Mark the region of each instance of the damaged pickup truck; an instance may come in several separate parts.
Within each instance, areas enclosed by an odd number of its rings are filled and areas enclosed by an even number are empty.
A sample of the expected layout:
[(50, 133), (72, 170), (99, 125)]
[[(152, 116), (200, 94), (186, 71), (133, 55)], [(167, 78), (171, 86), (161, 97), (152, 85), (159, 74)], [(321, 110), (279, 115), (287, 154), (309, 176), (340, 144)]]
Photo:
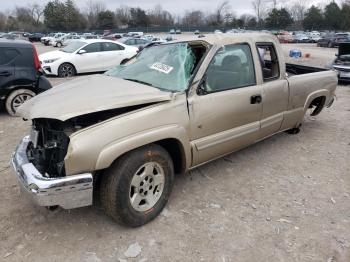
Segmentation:
[(154, 219), (166, 205), (174, 184), (174, 174), (179, 174), (254, 143), (279, 132), (298, 133), (305, 114), (311, 109), (311, 115), (318, 115), (323, 108), (332, 104), (337, 84), (337, 72), (285, 64), (283, 53), (277, 39), (269, 34), (238, 34), (233, 36), (219, 35), (206, 36), (202, 38), (163, 44), (148, 47), (124, 64), (101, 75), (93, 75), (79, 78), (58, 86), (28, 101), (18, 109), (18, 114), (26, 120), (32, 120), (32, 130), (19, 144), (12, 158), (13, 167), (23, 191), (40, 206), (60, 206), (65, 209), (87, 206), (92, 204), (93, 194), (98, 192), (103, 207), (107, 214), (122, 224), (133, 227), (140, 226)]

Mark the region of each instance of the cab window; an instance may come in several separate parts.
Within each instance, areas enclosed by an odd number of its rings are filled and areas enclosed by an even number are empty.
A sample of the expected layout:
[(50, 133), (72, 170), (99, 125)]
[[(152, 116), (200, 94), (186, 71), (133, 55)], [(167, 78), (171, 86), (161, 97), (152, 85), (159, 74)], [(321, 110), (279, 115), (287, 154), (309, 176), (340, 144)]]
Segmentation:
[(277, 53), (275, 48), (273, 44), (271, 43), (261, 43), (257, 44), (257, 49), (259, 56), (260, 63), (262, 70), (264, 82), (273, 81), (271, 80), (279, 79), (280, 75), (279, 64)]
[(100, 47), (100, 43), (94, 43), (90, 44), (84, 47), (83, 50), (84, 50), (88, 53), (100, 52), (101, 51)]
[(209, 65), (206, 73), (205, 86), (206, 92), (215, 92), (239, 88), (255, 85), (256, 83), (254, 65), (251, 50), (248, 44), (235, 44), (233, 45), (227, 45), (220, 48), (214, 57)]
[(108, 42), (104, 42), (103, 44), (102, 42), (102, 50), (105, 51), (115, 51), (124, 50), (124, 47), (121, 46), (117, 44)]

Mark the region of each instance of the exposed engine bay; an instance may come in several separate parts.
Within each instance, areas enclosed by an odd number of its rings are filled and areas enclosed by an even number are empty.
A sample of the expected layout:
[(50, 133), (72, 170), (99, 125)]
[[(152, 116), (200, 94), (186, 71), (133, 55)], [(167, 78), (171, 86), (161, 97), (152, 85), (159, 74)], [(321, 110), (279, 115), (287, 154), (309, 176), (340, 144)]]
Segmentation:
[(69, 142), (70, 141), (69, 136), (77, 131), (125, 113), (133, 111), (152, 105), (153, 103), (147, 104), (96, 112), (75, 117), (65, 121), (59, 121), (61, 120), (41, 118), (32, 120), (31, 141), (27, 149), (27, 157), (42, 174), (47, 177), (61, 177), (65, 176), (64, 159), (67, 153)]

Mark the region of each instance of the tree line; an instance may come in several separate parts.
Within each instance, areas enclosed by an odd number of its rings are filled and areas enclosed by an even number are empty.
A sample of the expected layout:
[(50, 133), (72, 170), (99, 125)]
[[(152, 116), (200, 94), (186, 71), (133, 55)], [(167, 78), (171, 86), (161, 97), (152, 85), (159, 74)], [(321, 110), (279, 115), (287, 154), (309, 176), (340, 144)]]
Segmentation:
[(334, 0), (324, 6), (308, 5), (309, 0), (252, 0), (252, 10), (254, 14), (244, 14), (237, 16), (229, 1), (225, 1), (219, 4), (213, 11), (207, 12), (200, 10), (187, 10), (181, 15), (172, 14), (158, 5), (148, 11), (138, 7), (131, 7), (123, 4), (114, 10), (109, 10), (101, 0), (87, 0), (85, 6), (79, 8), (73, 0), (51, 0), (45, 5), (34, 3), (27, 6), (16, 7), (8, 13), (0, 12), (0, 31), (11, 31), (18, 30), (34, 32), (55, 31), (89, 31), (121, 28), (154, 27), (170, 27), (174, 26), (195, 27), (202, 27), (207, 26), (232, 28), (288, 30), (339, 30), (350, 31), (350, 0), (345, 0), (339, 6)]

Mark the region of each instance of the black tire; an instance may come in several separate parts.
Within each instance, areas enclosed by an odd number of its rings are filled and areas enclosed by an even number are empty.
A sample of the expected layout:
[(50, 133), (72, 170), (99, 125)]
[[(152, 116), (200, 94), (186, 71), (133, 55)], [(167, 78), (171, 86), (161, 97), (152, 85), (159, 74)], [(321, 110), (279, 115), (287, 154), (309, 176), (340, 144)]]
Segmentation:
[(300, 130), (301, 124), (298, 125), (298, 126), (285, 131), (287, 133), (292, 135), (296, 135), (296, 134), (300, 133), (301, 129)]
[[(158, 216), (166, 204), (171, 193), (174, 181), (174, 169), (172, 160), (168, 152), (159, 145), (151, 144), (132, 151), (126, 154), (114, 162), (106, 171), (101, 178), (100, 191), (100, 198), (102, 206), (106, 213), (119, 223), (126, 226), (133, 227), (141, 226), (149, 222)], [(151, 162), (155, 162), (160, 166), (164, 172), (164, 179), (162, 192), (158, 200), (150, 209), (143, 211), (138, 211), (132, 206), (130, 198), (131, 192), (131, 186), (132, 180), (142, 166)]]
[(68, 63), (64, 63), (60, 65), (58, 69), (58, 76), (63, 78), (68, 77), (72, 77), (76, 75), (76, 70), (74, 66), (72, 64)]
[(56, 45), (56, 47), (61, 48), (62, 47), (62, 43), (58, 42)]
[(11, 116), (15, 116), (16, 112), (16, 109), (26, 101), (30, 99), (36, 95), (34, 92), (28, 89), (16, 89), (10, 93), (6, 99), (5, 105), (6, 109), (6, 110)]

